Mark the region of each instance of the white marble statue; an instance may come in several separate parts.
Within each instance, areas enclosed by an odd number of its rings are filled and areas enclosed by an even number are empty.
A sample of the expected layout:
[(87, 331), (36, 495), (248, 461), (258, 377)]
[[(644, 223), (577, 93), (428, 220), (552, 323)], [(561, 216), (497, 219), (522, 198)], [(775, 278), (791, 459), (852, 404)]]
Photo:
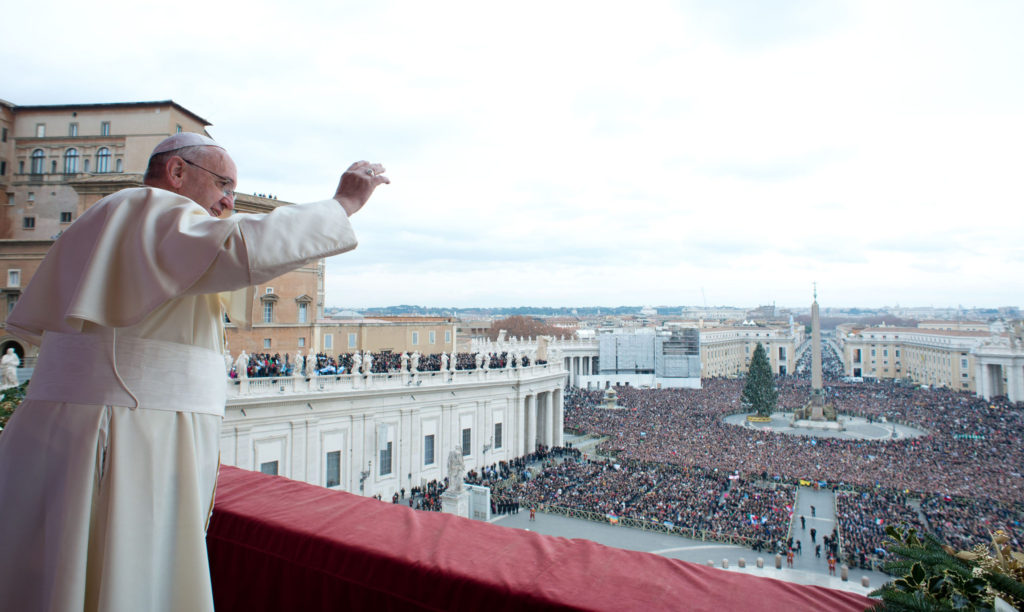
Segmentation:
[(351, 365), (350, 374), (355, 374), (360, 372), (362, 364), (362, 353), (357, 351), (351, 358)]
[(293, 376), (298, 377), (302, 377), (305, 363), (305, 360), (300, 349), (296, 354), (294, 359), (293, 372)]
[(248, 378), (247, 369), (249, 357), (243, 349), (239, 356), (234, 363), (236, 374), (238, 378)]
[(409, 359), (409, 354), (404, 352), (400, 355), (400, 371), (404, 372), (408, 371)]
[(360, 371), (365, 375), (371, 374), (372, 369), (372, 365), (373, 359), (371, 353), (367, 353), (363, 355), (361, 367)]
[(230, 373), (233, 366), (233, 360), (231, 355), (230, 350), (225, 350), (224, 356), (226, 372), (227, 375), (230, 376)]
[(488, 353), (484, 355), (482, 362), (482, 369), (487, 371), (490, 367), (490, 363), (491, 357), (490, 353)]
[(411, 368), (414, 372), (418, 371), (420, 358), (420, 354), (417, 352), (413, 352), (411, 359)]
[(441, 371), (448, 371), (450, 362), (447, 353), (442, 353), (441, 358)]
[(476, 369), (482, 369), (482, 365), (484, 360), (483, 355), (479, 352), (477, 352), (474, 357)]
[(18, 385), (17, 369), (20, 365), (20, 360), (17, 355), (14, 348), (8, 348), (6, 352), (0, 360), (0, 377), (2, 377), (2, 382), (0, 382), (0, 388), (6, 388)]
[(461, 446), (455, 446), (448, 456), (448, 466), (449, 490), (457, 493), (464, 491), (465, 466)]

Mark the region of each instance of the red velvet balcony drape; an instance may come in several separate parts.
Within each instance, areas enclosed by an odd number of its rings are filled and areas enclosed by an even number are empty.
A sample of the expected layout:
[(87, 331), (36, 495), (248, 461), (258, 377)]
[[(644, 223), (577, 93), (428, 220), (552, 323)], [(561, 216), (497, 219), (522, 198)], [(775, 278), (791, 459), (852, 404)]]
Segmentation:
[(215, 602), (218, 611), (407, 610), (411, 609), (492, 611), (555, 608), (622, 611), (627, 610), (863, 610), (873, 602), (856, 594), (735, 573), (640, 552), (611, 548), (588, 541), (548, 536), (438, 513), (414, 511), (406, 507), (226, 466), (221, 469), (216, 504), (207, 537)]

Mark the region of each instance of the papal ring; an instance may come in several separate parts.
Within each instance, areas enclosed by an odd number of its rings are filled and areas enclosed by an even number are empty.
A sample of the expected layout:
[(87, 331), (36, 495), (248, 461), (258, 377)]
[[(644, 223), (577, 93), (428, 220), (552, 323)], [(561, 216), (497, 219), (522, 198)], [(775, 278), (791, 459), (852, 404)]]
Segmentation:
[(366, 174), (372, 177), (375, 174), (373, 170), (369, 168), (365, 169), (365, 171)]

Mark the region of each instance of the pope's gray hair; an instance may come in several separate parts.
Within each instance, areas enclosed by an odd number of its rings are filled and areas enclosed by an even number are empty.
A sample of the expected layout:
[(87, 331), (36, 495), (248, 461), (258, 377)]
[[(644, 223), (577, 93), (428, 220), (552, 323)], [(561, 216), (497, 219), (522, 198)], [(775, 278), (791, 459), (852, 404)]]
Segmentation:
[(158, 180), (164, 177), (166, 170), (166, 164), (169, 159), (174, 156), (178, 156), (190, 161), (198, 163), (203, 163), (210, 154), (209, 149), (220, 148), (207, 145), (197, 145), (193, 146), (188, 146), (150, 156), (144, 178), (144, 182), (148, 182), (154, 180)]

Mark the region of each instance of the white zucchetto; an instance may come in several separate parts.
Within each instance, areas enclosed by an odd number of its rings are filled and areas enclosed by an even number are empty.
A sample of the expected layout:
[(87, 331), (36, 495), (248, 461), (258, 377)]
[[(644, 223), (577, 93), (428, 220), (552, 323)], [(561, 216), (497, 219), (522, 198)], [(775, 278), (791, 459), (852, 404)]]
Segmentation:
[(211, 138), (196, 133), (186, 132), (182, 132), (169, 137), (160, 142), (152, 152), (151, 157), (160, 154), (177, 150), (182, 148), (196, 146), (211, 146), (223, 149), (223, 147)]

